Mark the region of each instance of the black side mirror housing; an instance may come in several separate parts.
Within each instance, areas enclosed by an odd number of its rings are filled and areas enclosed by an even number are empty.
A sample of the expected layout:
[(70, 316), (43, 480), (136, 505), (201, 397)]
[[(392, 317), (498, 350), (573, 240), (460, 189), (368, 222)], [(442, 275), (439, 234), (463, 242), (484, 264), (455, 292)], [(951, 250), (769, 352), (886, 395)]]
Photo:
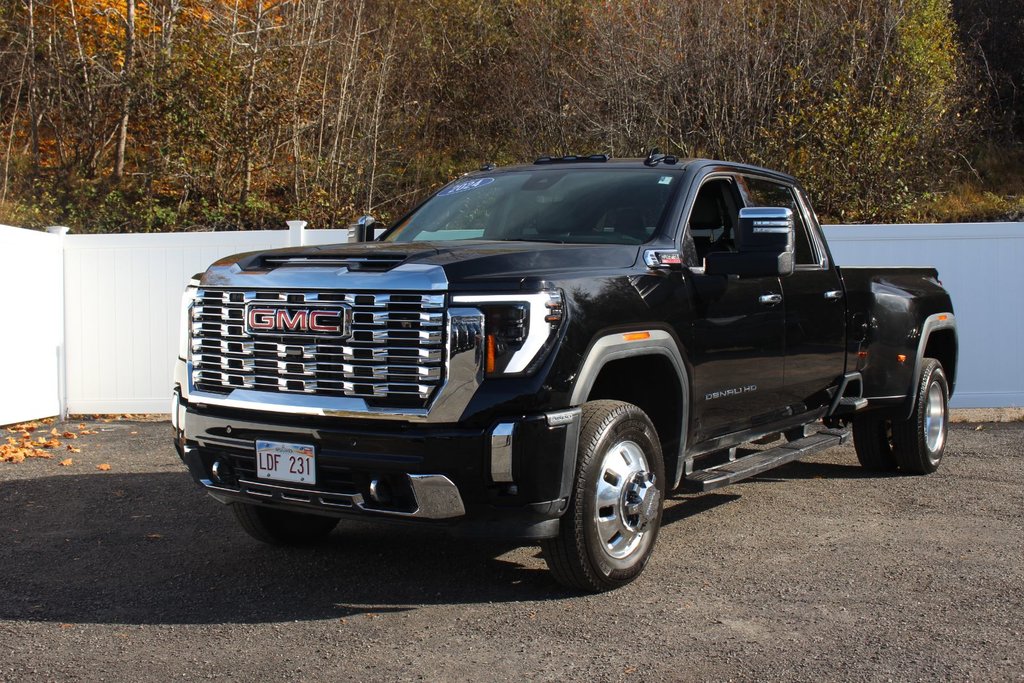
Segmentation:
[(787, 276), (793, 273), (795, 262), (794, 258), (795, 226), (793, 210), (781, 207), (751, 207), (740, 210), (736, 234), (737, 252), (714, 252), (707, 255), (705, 261), (705, 274), (734, 275), (742, 277), (773, 276)]
[(372, 241), (377, 222), (371, 215), (363, 215), (350, 227), (349, 242), (363, 242)]

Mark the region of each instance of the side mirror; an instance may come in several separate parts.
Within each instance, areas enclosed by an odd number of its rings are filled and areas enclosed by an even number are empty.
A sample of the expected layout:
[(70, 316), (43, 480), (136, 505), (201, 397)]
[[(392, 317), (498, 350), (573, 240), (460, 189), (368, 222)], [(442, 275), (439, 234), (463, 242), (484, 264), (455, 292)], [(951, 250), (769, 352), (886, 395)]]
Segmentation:
[(363, 215), (358, 219), (354, 225), (350, 226), (349, 242), (364, 242), (372, 240), (377, 221), (370, 215)]
[(770, 276), (789, 276), (794, 270), (795, 223), (793, 211), (789, 208), (775, 207), (751, 207), (740, 210), (736, 234), (737, 252), (714, 252), (707, 255), (705, 262), (705, 272), (709, 274), (734, 275), (743, 277)]

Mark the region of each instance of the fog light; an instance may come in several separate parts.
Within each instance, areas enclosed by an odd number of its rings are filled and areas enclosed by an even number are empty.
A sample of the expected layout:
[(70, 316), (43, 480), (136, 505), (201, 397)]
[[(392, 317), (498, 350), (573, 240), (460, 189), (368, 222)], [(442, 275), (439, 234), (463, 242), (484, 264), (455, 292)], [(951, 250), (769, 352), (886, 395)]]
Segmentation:
[(218, 483), (222, 482), (224, 474), (226, 470), (225, 465), (219, 460), (215, 460), (211, 467), (211, 476), (214, 481)]
[(369, 486), (369, 496), (372, 501), (382, 504), (386, 504), (390, 502), (392, 497), (391, 497), (387, 483), (377, 479), (371, 479)]

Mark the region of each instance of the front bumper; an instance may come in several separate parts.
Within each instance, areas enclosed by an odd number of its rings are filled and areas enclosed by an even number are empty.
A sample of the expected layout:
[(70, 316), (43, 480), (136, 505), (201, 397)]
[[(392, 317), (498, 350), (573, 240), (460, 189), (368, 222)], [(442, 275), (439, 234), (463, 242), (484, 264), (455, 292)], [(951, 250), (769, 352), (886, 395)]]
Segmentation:
[[(478, 536), (535, 539), (557, 535), (558, 520), (566, 508), (575, 470), (575, 456), (579, 430), (579, 409), (512, 417), (484, 427), (421, 424), (288, 415), (188, 404), (175, 392), (172, 411), (178, 453), (195, 480), (220, 502), (256, 504), (332, 516), (447, 525), (453, 533)], [(312, 486), (260, 479), (256, 475), (255, 440), (313, 444), (316, 448), (317, 484)]]

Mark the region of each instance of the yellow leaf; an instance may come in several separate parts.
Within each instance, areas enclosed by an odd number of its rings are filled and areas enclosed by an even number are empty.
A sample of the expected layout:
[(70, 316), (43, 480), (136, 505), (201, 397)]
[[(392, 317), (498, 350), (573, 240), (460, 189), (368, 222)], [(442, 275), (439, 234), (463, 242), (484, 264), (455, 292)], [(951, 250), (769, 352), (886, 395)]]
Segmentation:
[(64, 467), (69, 467), (73, 465), (73, 459), (71, 458), (66, 458), (58, 463), (60, 467), (61, 466)]
[(80, 453), (81, 449), (70, 445), (70, 444), (66, 447), (69, 452), (74, 453)]
[(111, 467), (108, 463), (103, 463), (96, 466), (96, 469), (100, 471), (108, 471), (112, 468)]

